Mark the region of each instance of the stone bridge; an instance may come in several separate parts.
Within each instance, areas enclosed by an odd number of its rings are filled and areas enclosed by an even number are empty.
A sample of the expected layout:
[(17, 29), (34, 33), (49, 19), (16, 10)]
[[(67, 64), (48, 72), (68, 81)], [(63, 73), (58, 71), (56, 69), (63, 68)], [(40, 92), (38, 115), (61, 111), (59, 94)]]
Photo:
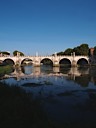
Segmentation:
[(33, 65), (36, 66), (40, 66), (41, 65), (43, 60), (47, 59), (51, 61), (53, 65), (54, 66), (58, 66), (63, 62), (61, 61), (67, 60), (67, 62), (69, 62), (71, 66), (77, 66), (78, 63), (83, 60), (84, 62), (85, 60), (86, 64), (89, 64), (89, 57), (87, 56), (75, 56), (75, 53), (70, 56), (65, 55), (67, 56), (63, 55), (65, 56), (57, 56), (56, 54), (53, 56), (37, 56), (39, 55), (35, 56), (17, 56), (19, 55), (15, 56), (1, 56), (0, 58), (0, 62), (3, 62), (7, 60), (11, 60), (15, 66), (17, 64), (21, 65), (22, 64), (24, 60), (31, 60)]

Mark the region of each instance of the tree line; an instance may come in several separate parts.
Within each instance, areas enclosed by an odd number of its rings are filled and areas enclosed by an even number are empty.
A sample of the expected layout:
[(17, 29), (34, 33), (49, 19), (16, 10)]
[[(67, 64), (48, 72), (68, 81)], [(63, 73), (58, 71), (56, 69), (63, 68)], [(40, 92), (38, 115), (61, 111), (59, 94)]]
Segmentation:
[[(16, 50), (13, 52), (13, 56), (18, 56), (16, 55), (24, 56), (24, 53), (20, 51)], [(10, 52), (4, 51), (0, 51), (0, 55), (1, 53), (4, 57), (5, 54), (5, 56), (10, 55)]]
[[(75, 55), (81, 55), (90, 56), (91, 55), (89, 45), (87, 44), (80, 44), (82, 45), (72, 48), (74, 49), (70, 48), (69, 48), (64, 51), (58, 52), (57, 55), (71, 55), (74, 51), (75, 53)], [(93, 55), (96, 55), (96, 45), (94, 48)]]
[[(74, 51), (75, 53), (75, 55), (81, 55), (90, 56), (91, 55), (89, 45), (87, 44), (80, 44), (82, 45), (72, 48), (68, 48), (64, 51), (58, 52), (57, 55), (71, 55)], [(16, 50), (13, 52), (13, 56), (15, 56), (19, 55), (20, 56), (24, 56), (24, 53), (20, 51)], [(5, 51), (1, 52), (3, 51), (0, 51), (0, 54), (5, 55), (10, 55), (10, 52)], [(96, 45), (94, 48), (93, 55), (96, 56)], [(53, 55), (54, 55), (54, 54), (53, 53)]]

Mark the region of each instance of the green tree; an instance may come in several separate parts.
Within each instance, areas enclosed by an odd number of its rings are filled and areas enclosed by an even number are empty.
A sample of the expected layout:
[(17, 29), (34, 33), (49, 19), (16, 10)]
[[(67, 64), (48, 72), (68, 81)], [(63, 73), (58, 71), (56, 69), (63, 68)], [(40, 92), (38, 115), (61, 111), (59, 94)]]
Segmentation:
[(4, 55), (10, 55), (10, 52), (6, 51), (1, 51), (3, 52), (0, 52), (1, 53)]
[(58, 53), (56, 54), (58, 55), (64, 55), (64, 52), (60, 52)]
[(24, 53), (23, 53), (19, 51), (15, 50), (13, 53), (14, 56), (17, 56), (19, 53), (20, 56), (24, 56)]
[(81, 55), (80, 51), (80, 47), (78, 46), (79, 47), (75, 47), (73, 50), (74, 53), (75, 51), (75, 55)]
[(80, 48), (81, 55), (89, 55), (89, 48), (88, 44), (82, 44), (81, 43)]
[(69, 48), (64, 51), (64, 55), (71, 55), (72, 52), (73, 54), (73, 49)]
[[(71, 55), (71, 53), (75, 52), (76, 55), (83, 55), (87, 56), (90, 55), (89, 50), (90, 52), (88, 44), (80, 44), (82, 45), (72, 48), (74, 49), (70, 48), (67, 49), (63, 52), (58, 52), (57, 55)], [(53, 53), (53, 55), (54, 55), (54, 54)]]
[(89, 48), (88, 44), (81, 44), (81, 45), (74, 48), (73, 51), (74, 51), (76, 55), (85, 55), (85, 56), (89, 55)]

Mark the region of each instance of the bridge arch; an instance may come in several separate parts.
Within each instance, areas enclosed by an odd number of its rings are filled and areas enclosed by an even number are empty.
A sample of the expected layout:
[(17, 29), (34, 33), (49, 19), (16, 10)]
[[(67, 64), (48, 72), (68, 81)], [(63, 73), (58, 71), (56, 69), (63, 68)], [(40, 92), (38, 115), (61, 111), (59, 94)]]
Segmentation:
[(45, 65), (52, 65), (53, 67), (53, 61), (51, 59), (47, 58), (43, 58), (40, 62), (41, 66), (42, 64)]
[(33, 60), (29, 58), (25, 58), (21, 61), (21, 65), (26, 64), (34, 64), (32, 62)]
[(40, 71), (44, 73), (46, 72), (49, 73), (53, 72), (53, 61), (49, 58), (43, 58), (40, 62), (41, 68), (40, 66)]
[(81, 58), (77, 61), (77, 65), (83, 66), (88, 64), (89, 63), (87, 59), (83, 58)]
[(4, 61), (3, 59), (3, 63), (10, 65), (15, 65), (15, 63), (12, 59), (8, 58), (7, 57)]
[(65, 58), (64, 58), (60, 60), (59, 63), (60, 66), (71, 66), (71, 61), (69, 59)]

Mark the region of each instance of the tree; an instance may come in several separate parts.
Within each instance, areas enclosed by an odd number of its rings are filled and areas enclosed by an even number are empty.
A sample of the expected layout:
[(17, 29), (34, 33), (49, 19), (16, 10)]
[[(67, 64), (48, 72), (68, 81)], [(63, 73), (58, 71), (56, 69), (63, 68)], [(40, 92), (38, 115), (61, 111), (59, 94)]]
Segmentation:
[(10, 52), (6, 51), (2, 51), (1, 53), (0, 51), (0, 55), (2, 52), (2, 55), (10, 55)]
[(67, 49), (63, 52), (58, 52), (57, 55), (71, 55), (71, 53), (75, 52), (75, 55), (83, 55), (88, 56), (89, 54), (89, 48), (88, 44), (80, 44), (82, 45), (72, 48), (74, 49), (70, 48)]
[(72, 52), (73, 54), (73, 49), (69, 48), (64, 51), (64, 55), (71, 55)]
[(80, 48), (81, 55), (87, 55), (88, 57), (89, 53), (89, 48), (88, 44), (82, 44), (81, 43)]
[(59, 56), (60, 55), (64, 55), (64, 52), (60, 52), (56, 54)]
[(74, 51), (76, 55), (83, 55), (88, 56), (89, 54), (89, 48), (88, 44), (81, 44), (81, 45), (74, 48), (73, 51)]
[(80, 51), (80, 47), (78, 46), (79, 47), (75, 47), (73, 50), (74, 53), (75, 51), (75, 55), (81, 55)]
[(23, 53), (19, 51), (15, 50), (13, 53), (14, 56), (17, 56), (19, 53), (20, 56), (24, 56), (24, 53)]

